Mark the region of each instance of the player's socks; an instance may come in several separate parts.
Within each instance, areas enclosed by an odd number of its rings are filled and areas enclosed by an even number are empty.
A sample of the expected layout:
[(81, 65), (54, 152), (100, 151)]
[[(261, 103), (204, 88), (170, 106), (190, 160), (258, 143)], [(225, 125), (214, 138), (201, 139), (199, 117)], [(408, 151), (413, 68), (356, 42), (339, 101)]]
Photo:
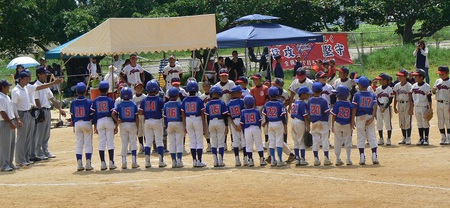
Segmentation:
[(388, 139), (391, 139), (392, 134), (392, 130), (388, 130), (387, 132), (388, 136)]
[(277, 147), (278, 159), (279, 157), (280, 162), (282, 162), (283, 147)]
[(220, 147), (219, 150), (219, 155), (223, 156), (222, 157), (223, 159), (224, 151), (224, 147)]
[(450, 135), (450, 129), (447, 129), (447, 135)]
[(87, 160), (91, 160), (92, 154), (93, 153), (86, 153), (86, 158)]
[(271, 160), (275, 160), (275, 149), (274, 148), (270, 148), (269, 150), (271, 158), (273, 159)]
[(412, 129), (410, 128), (408, 129), (407, 130), (407, 137), (411, 137), (411, 135)]
[(401, 129), (403, 138), (404, 138), (408, 137), (406, 136), (407, 130), (403, 129)]
[(429, 128), (423, 128), (424, 130), (424, 137), (427, 138), (428, 138), (429, 134)]
[(76, 154), (76, 157), (77, 161), (80, 160), (82, 160), (82, 154)]
[(122, 163), (126, 163), (127, 159), (126, 161), (126, 156), (122, 156)]
[(145, 155), (150, 155), (151, 151), (151, 148), (149, 147), (145, 147)]
[(284, 138), (284, 142), (287, 143), (287, 136), (288, 138), (287, 134), (283, 134)]
[(300, 150), (296, 148), (294, 150), (295, 156), (296, 158), (300, 157), (299, 154)]
[(313, 151), (313, 154), (315, 158), (319, 158), (318, 155), (318, 151)]
[(423, 128), (419, 128), (419, 135), (422, 140), (424, 137), (423, 138), (424, 130)]
[(190, 151), (191, 149), (191, 153), (193, 160), (197, 160), (197, 153), (196, 149), (192, 149), (191, 147)]
[(253, 159), (253, 153), (252, 152), (248, 152), (247, 155), (249, 159)]
[(233, 148), (234, 152), (236, 158), (237, 157), (239, 156), (239, 147), (235, 147)]
[(267, 143), (269, 139), (269, 136), (267, 135), (265, 135), (265, 142)]
[(359, 151), (360, 155), (364, 155), (364, 148), (359, 148)]
[(198, 161), (202, 162), (202, 159), (203, 149), (198, 149), (196, 150), (197, 152), (197, 157)]
[(212, 148), (212, 153), (213, 155), (217, 155), (217, 148), (213, 147)]
[(264, 151), (258, 151), (258, 154), (260, 158), (263, 158), (264, 156)]
[(109, 151), (108, 149), (109, 160), (113, 162), (114, 164), (114, 149), (110, 149)]
[(105, 151), (104, 150), (100, 150), (99, 153), (100, 158), (101, 162), (104, 162), (105, 160)]
[(383, 138), (383, 130), (379, 130), (378, 133), (379, 133), (379, 137), (382, 138)]
[(137, 163), (137, 157), (136, 159), (137, 151), (138, 150), (133, 150), (131, 151), (132, 153), (132, 163), (135, 164)]
[(182, 159), (183, 152), (182, 154), (182, 152), (178, 152), (180, 153), (177, 153), (177, 157), (178, 159)]
[(329, 156), (329, 151), (324, 151), (324, 155), (328, 160)]
[(305, 159), (306, 151), (305, 149), (301, 149), (300, 152), (300, 154), (301, 158)]
[(176, 153), (172, 153), (170, 154), (172, 159), (172, 160), (176, 160)]
[(163, 158), (164, 156), (164, 147), (163, 146), (159, 146), (158, 148), (157, 146), (157, 151), (159, 155)]
[(247, 156), (247, 153), (245, 145), (242, 150), (243, 150), (243, 155), (244, 157)]
[(376, 157), (377, 157), (377, 148), (376, 147), (371, 149), (372, 150), (372, 154)]

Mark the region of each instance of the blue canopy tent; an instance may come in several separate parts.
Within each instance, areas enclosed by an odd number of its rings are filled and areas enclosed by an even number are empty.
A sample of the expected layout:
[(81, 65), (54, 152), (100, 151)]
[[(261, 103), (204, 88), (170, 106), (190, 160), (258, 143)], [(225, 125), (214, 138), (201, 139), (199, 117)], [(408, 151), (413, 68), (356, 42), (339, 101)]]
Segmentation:
[(83, 36), (84, 35), (82, 35), (78, 37), (50, 50), (45, 53), (45, 58), (48, 59), (61, 59), (80, 58), (86, 58), (89, 56), (82, 56), (78, 55), (74, 57), (70, 55), (66, 55), (61, 53), (61, 50), (77, 40)]
[(217, 38), (218, 48), (242, 48), (274, 45), (287, 44), (303, 43), (310, 42), (323, 42), (323, 37), (321, 34), (317, 34), (279, 24), (273, 23), (259, 23), (255, 24), (249, 24), (237, 26), (235, 27), (217, 34)]

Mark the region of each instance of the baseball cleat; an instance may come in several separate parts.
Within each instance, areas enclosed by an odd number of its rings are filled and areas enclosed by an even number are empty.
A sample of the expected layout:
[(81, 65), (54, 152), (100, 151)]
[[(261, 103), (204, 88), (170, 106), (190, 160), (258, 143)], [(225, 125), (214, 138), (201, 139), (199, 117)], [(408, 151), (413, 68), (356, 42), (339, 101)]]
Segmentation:
[(267, 142), (264, 142), (263, 145), (263, 149), (266, 150), (267, 150)]
[(244, 166), (248, 166), (249, 164), (249, 160), (247, 156), (244, 156), (243, 163)]
[(295, 164), (296, 166), (300, 166), (301, 162), (300, 164), (300, 158), (296, 158), (295, 160)]
[(240, 167), (242, 165), (238, 157), (236, 157), (235, 161), (235, 165), (236, 167)]
[(336, 166), (340, 166), (345, 164), (344, 163), (341, 159), (337, 159), (336, 162)]
[(422, 137), (416, 145), (418, 146), (422, 146), (424, 144), (424, 140)]
[(141, 167), (136, 163), (132, 163), (132, 167), (133, 169)]
[(425, 146), (428, 146), (429, 145), (429, 141), (427, 137), (426, 137), (423, 142), (424, 147)]
[(406, 142), (406, 138), (404, 138), (397, 143), (399, 144), (405, 144)]
[(377, 157), (375, 156), (376, 157), (372, 157), (372, 161), (374, 165), (377, 164), (379, 164), (379, 161)]
[(287, 163), (284, 161), (280, 161), (277, 163), (277, 167), (281, 167), (286, 165)]
[(330, 161), (332, 160), (329, 160), (327, 157), (324, 161), (324, 166), (328, 166), (334, 164)]
[(386, 142), (386, 146), (391, 146), (391, 139), (388, 138)]
[(253, 159), (249, 159), (248, 162), (248, 166), (250, 167), (254, 167), (254, 163)]
[(272, 167), (277, 166), (277, 161), (276, 160), (272, 160), (270, 164), (271, 164)]
[(198, 166), (198, 160), (193, 160), (193, 166), (194, 168)]
[(184, 165), (181, 159), (178, 159), (176, 163), (177, 168), (181, 168), (185, 166)]
[(101, 170), (103, 171), (107, 169), (107, 166), (105, 161), (102, 161), (101, 164)]
[(260, 166), (266, 166), (267, 164), (267, 163), (263, 157), (261, 157), (260, 160)]
[(347, 159), (346, 164), (348, 166), (349, 166), (353, 165), (352, 161), (349, 159)]
[(162, 167), (166, 167), (168, 165), (164, 162), (163, 161), (159, 162), (159, 167), (162, 168)]
[(286, 161), (286, 163), (290, 163), (294, 161), (295, 159), (295, 155), (291, 153)]
[(407, 145), (411, 145), (411, 138), (409, 137), (407, 137), (405, 141), (406, 146)]
[(315, 157), (314, 162), (314, 166), (320, 166), (321, 162), (320, 161), (317, 157)]
[(127, 169), (127, 163), (125, 162), (126, 163), (122, 163), (122, 167), (120, 168), (124, 169)]
[(48, 152), (47, 154), (46, 152), (46, 157), (51, 158), (56, 158), (56, 155), (51, 154), (53, 153)]
[(110, 161), (109, 168), (111, 170), (113, 170), (117, 168), (117, 166), (113, 163), (115, 162)]
[(207, 145), (206, 152), (211, 152), (212, 150), (211, 149), (211, 145), (209, 142)]
[(177, 164), (176, 160), (172, 160), (172, 168), (177, 168)]
[(308, 163), (304, 158), (301, 158), (300, 161), (300, 166), (305, 166), (309, 165), (309, 161)]
[(44, 155), (42, 156), (37, 157), (42, 160), (48, 160), (48, 157)]
[(447, 138), (445, 136), (441, 138), (440, 146), (441, 145), (446, 145)]
[(360, 156), (359, 166), (360, 165), (365, 165), (365, 156), (361, 155), (363, 156)]
[[(6, 165), (3, 167), (2, 167), (1, 171), (8, 172), (9, 171), (13, 171), (13, 170), (10, 166)], [(77, 171), (81, 171), (83, 170), (79, 170)], [(84, 168), (83, 169), (84, 171)]]
[(93, 170), (94, 169), (92, 165), (91, 164), (91, 160), (89, 159), (87, 159), (86, 162), (85, 170), (88, 171)]
[(444, 144), (447, 145), (449, 145), (450, 143), (450, 134), (448, 135), (447, 136), (446, 140)]
[(384, 145), (384, 139), (382, 138), (381, 137), (378, 141), (378, 145)]
[(78, 162), (77, 171), (82, 171), (86, 169), (84, 167), (81, 160), (79, 160), (78, 159), (77, 164)]
[(200, 168), (208, 166), (207, 165), (207, 164), (201, 161), (197, 161), (197, 166), (196, 167)]
[(145, 163), (145, 168), (151, 168), (151, 162), (149, 161)]
[(225, 167), (225, 163), (223, 161), (218, 163), (218, 167)]

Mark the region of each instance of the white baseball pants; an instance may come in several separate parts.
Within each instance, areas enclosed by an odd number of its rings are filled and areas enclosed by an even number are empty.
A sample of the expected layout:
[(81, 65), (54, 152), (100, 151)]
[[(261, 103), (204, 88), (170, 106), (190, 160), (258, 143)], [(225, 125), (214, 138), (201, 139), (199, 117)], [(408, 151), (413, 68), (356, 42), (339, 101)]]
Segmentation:
[(292, 128), (291, 129), (291, 137), (293, 138), (294, 144), (294, 149), (306, 149), (306, 147), (304, 141), (304, 134), (306, 130), (306, 126), (305, 122), (297, 118), (294, 118), (291, 123)]
[(346, 148), (351, 148), (352, 146), (352, 129), (350, 125), (351, 124), (342, 125), (337, 122), (335, 122), (334, 125), (334, 150), (336, 155), (339, 156), (341, 152), (342, 147), (343, 143)]
[(143, 115), (138, 115), (139, 121), (139, 126), (138, 130), (137, 137), (143, 137), (145, 135), (144, 130), (145, 116)]
[(209, 125), (210, 139), (211, 143), (211, 147), (216, 148), (223, 148), (225, 144), (225, 128), (226, 128), (223, 120), (215, 118), (215, 119), (210, 120)]
[(385, 109), (384, 112), (381, 112), (381, 107), (377, 108), (377, 115), (376, 119), (377, 123), (377, 130), (379, 131), (383, 130), (383, 123), (385, 127), (387, 131), (392, 130), (391, 119), (392, 114), (391, 109), (391, 107)]
[(251, 126), (247, 128), (246, 128), (244, 132), (245, 132), (245, 140), (244, 138), (246, 145), (245, 144), (246, 150), (246, 152), (253, 152), (253, 146), (254, 144), (257, 151), (263, 151), (262, 136), (262, 132), (260, 127), (256, 126)]
[(170, 153), (182, 153), (183, 151), (183, 139), (185, 134), (184, 129), (182, 122), (169, 122), (168, 125), (167, 129), (167, 133), (169, 140), (170, 144), (169, 149)]
[(405, 130), (411, 128), (411, 117), (412, 117), (409, 113), (410, 108), (410, 104), (409, 101), (399, 101), (398, 104), (398, 110), (399, 122), (400, 128)]
[(367, 125), (366, 126), (366, 121), (372, 118), (372, 115), (362, 115), (356, 117), (357, 138), (357, 148), (365, 148), (365, 143), (367, 138), (371, 149), (372, 148), (378, 147), (377, 141), (376, 140), (375, 127), (375, 123), (374, 121)]
[(438, 127), (439, 129), (443, 129), (445, 128), (450, 129), (450, 114), (449, 110), (450, 108), (450, 104), (448, 101), (445, 101), (441, 102), (437, 102), (437, 111), (438, 123)]
[(187, 116), (186, 119), (186, 130), (189, 137), (190, 147), (190, 149), (203, 149), (203, 124), (202, 117), (200, 116)]
[(151, 119), (151, 118), (144, 121), (144, 126), (145, 142), (145, 146), (151, 148), (153, 144), (153, 141), (155, 141), (157, 147), (162, 146), (163, 146), (163, 119)]
[(93, 134), (91, 121), (76, 121), (74, 129), (75, 127), (76, 147), (76, 154), (82, 154), (83, 152), (83, 148), (85, 148), (85, 153), (91, 153), (93, 152), (92, 139)]
[(114, 123), (112, 118), (110, 117), (103, 117), (97, 121), (97, 130), (99, 138), (99, 147), (98, 147), (100, 151), (104, 151), (107, 144), (108, 150), (114, 149)]
[(424, 119), (424, 115), (428, 110), (428, 106), (416, 106), (414, 107), (415, 111), (415, 114), (417, 123), (417, 127), (420, 128), (429, 128), (429, 122)]
[[(246, 143), (242, 130), (240, 131), (236, 131), (236, 130), (232, 125), (231, 127), (231, 134), (233, 138), (233, 142), (232, 145), (234, 147), (242, 147), (246, 146)], [(233, 121), (233, 122), (235, 125), (240, 126), (240, 118), (235, 118)]]
[(130, 144), (132, 152), (133, 150), (137, 150), (137, 142), (136, 138), (137, 134), (137, 127), (135, 122), (124, 122), (120, 124), (120, 134), (122, 143), (121, 154), (122, 157), (126, 157), (127, 156), (127, 152), (128, 144)]
[(269, 148), (275, 149), (278, 147), (283, 147), (284, 145), (283, 135), (284, 131), (284, 127), (282, 121), (278, 121), (274, 122), (269, 122), (268, 125), (269, 146)]
[(323, 151), (329, 151), (330, 146), (329, 145), (329, 140), (328, 136), (330, 128), (329, 125), (328, 121), (316, 121), (318, 122), (311, 123), (311, 130), (310, 132), (312, 136), (313, 142), (312, 150), (314, 151), (318, 151), (319, 149), (319, 141), (323, 142), (322, 143), (322, 147)]

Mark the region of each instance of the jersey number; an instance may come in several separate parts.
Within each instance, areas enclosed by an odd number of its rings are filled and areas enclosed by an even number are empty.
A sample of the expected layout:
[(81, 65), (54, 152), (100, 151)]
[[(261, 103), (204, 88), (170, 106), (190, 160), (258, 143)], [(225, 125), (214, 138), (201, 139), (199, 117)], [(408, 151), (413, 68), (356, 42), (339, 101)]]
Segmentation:
[(127, 118), (131, 118), (132, 114), (132, 112), (131, 108), (128, 107), (124, 109), (126, 119)]
[(361, 107), (370, 107), (372, 102), (372, 98), (370, 97), (362, 97), (361, 100), (362, 100), (361, 105)]
[(103, 102), (105, 101), (97, 103), (97, 106), (98, 112), (108, 112), (108, 108), (107, 110), (108, 105), (107, 102)]
[(271, 118), (276, 118), (277, 116), (277, 108), (275, 107), (269, 107), (265, 110), (267, 110), (267, 116)]
[(351, 109), (347, 108), (340, 107), (339, 110), (338, 117), (345, 118), (349, 118), (350, 116), (350, 110)]
[(146, 104), (146, 111), (155, 111), (156, 109), (156, 102), (153, 101), (149, 102), (151, 101), (147, 101)]
[(211, 105), (209, 108), (211, 116), (212, 115), (218, 115), (220, 114), (219, 105), (215, 104), (217, 105)]
[(167, 117), (170, 118), (176, 118), (177, 116), (176, 108), (168, 108), (167, 111)]
[(248, 123), (256, 123), (256, 118), (255, 114), (251, 113), (253, 114), (245, 114), (245, 122)]
[(236, 116), (240, 116), (240, 111), (239, 106), (232, 106), (230, 109), (231, 113), (231, 116), (234, 116), (232, 117)]
[(85, 108), (81, 107), (75, 107), (75, 117), (81, 118), (79, 117), (85, 117)]
[(186, 112), (189, 113), (195, 113), (197, 112), (197, 108), (196, 105), (198, 105), (194, 102), (187, 102), (185, 108), (186, 106)]
[(298, 111), (298, 105), (294, 105), (296, 104), (292, 105), (291, 113), (292, 115), (296, 115)]
[(310, 114), (313, 115), (320, 115), (321, 113), (321, 106), (316, 104), (312, 104), (310, 107)]

